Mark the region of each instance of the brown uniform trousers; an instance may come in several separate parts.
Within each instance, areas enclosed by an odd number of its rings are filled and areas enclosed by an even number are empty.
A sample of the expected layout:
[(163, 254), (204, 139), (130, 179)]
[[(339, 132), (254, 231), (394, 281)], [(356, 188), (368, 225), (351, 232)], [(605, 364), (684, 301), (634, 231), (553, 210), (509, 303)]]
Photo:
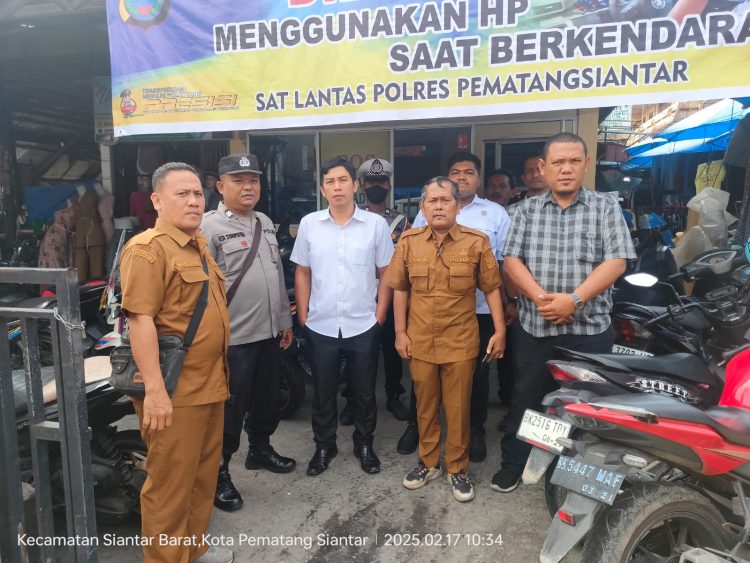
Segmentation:
[(438, 247), (428, 226), (403, 232), (386, 274), (386, 282), (396, 290), (409, 292), (410, 300), (407, 322), (407, 334), (411, 340), (412, 352), (410, 368), (417, 398), (417, 413), (420, 438), (419, 452), (421, 460), (430, 468), (439, 464), (441, 430), (438, 410), (442, 404), (446, 415), (447, 431), (445, 459), (447, 470), (454, 474), (467, 469), (470, 434), (470, 411), (472, 382), (479, 342), (478, 325), (475, 312), (477, 288), (488, 294), (501, 285), (499, 269), (487, 236), (479, 231), (455, 224)]
[[(142, 537), (152, 539), (142, 548), (146, 562), (183, 563), (200, 557), (209, 547), (200, 542), (210, 523), (222, 445), (224, 402), (228, 395), (225, 357), (229, 338), (229, 323), (224, 286), (224, 277), (208, 251), (206, 239), (200, 235), (193, 238), (159, 218), (156, 227), (134, 237), (124, 249), (120, 268), (123, 288), (123, 308), (126, 312), (152, 316), (159, 334), (184, 334), (205, 280), (209, 280), (208, 304), (192, 345), (185, 359), (177, 387), (172, 397), (173, 417), (170, 427), (143, 436), (148, 448), (147, 468), (148, 476), (141, 492)], [(133, 400), (141, 424), (143, 417), (143, 401)], [(208, 276), (202, 271), (201, 257), (207, 258)]]

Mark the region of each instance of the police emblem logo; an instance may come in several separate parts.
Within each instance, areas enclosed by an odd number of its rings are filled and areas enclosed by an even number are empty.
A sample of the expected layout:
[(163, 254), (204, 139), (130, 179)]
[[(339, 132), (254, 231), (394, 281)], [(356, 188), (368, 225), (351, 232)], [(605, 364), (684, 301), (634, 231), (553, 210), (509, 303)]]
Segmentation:
[(118, 12), (120, 17), (123, 22), (146, 29), (163, 21), (167, 14), (169, 9), (170, 0), (120, 0), (118, 6)]
[(369, 173), (375, 176), (382, 175), (384, 170), (383, 171), (383, 166), (381, 162), (377, 159), (374, 159), (373, 163), (371, 164)]
[(246, 157), (242, 157), (239, 162), (239, 165), (243, 167), (249, 167), (250, 165), (250, 160)]

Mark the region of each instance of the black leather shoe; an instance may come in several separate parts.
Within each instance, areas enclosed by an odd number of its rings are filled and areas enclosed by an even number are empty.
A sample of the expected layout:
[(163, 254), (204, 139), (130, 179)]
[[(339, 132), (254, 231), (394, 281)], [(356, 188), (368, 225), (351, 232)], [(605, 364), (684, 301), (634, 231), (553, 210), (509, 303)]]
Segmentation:
[(316, 476), (321, 474), (327, 469), (330, 462), (338, 453), (336, 446), (328, 449), (317, 448), (313, 456), (308, 465), (306, 473), (309, 476)]
[(408, 409), (404, 405), (398, 396), (394, 396), (387, 399), (386, 408), (389, 412), (391, 412), (396, 420), (402, 421), (406, 421), (408, 417)]
[(227, 461), (220, 466), (218, 477), (214, 503), (216, 508), (229, 512), (239, 510), (243, 505), (243, 499), (233, 484), (229, 473)]
[(376, 455), (371, 445), (365, 445), (367, 444), (359, 445), (355, 444), (354, 449), (354, 455), (359, 458), (361, 467), (366, 473), (371, 474), (379, 473), (381, 468), (379, 459)]
[(342, 410), (339, 417), (339, 421), (342, 426), (350, 426), (354, 424), (353, 411), (353, 401), (347, 397), (346, 404)]
[(297, 462), (294, 459), (282, 456), (275, 451), (272, 446), (268, 445), (261, 448), (250, 448), (245, 461), (245, 468), (249, 470), (258, 469), (266, 469), (275, 473), (288, 473), (294, 471)]
[(404, 433), (397, 443), (397, 452), (405, 455), (414, 453), (417, 449), (419, 441), (419, 434), (417, 424), (409, 423)]
[(469, 453), (469, 459), (473, 462), (480, 462), (486, 459), (487, 452), (486, 447), (484, 434), (476, 429), (471, 429), (471, 435)]

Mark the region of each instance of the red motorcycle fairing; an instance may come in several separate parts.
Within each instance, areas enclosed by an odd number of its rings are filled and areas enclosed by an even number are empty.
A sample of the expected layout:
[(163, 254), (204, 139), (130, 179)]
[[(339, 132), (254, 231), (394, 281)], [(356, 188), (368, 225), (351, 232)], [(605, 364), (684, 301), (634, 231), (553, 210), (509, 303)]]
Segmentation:
[[(703, 466), (699, 473), (706, 475), (718, 475), (727, 473), (735, 470), (750, 460), (750, 445), (740, 445), (723, 437), (713, 426), (696, 422), (658, 417), (648, 420), (607, 408), (600, 404), (598, 408), (589, 404), (575, 404), (564, 407), (573, 416), (584, 417), (632, 429), (644, 434), (653, 436), (688, 447), (701, 459)], [(663, 398), (672, 403), (673, 399)], [(744, 441), (750, 441), (750, 437), (746, 437)]]

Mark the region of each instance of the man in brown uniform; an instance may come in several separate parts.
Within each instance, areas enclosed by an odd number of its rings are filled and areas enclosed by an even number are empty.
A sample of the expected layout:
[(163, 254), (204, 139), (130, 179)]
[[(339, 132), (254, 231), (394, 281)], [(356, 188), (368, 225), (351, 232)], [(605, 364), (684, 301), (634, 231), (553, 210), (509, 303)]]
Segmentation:
[[(224, 402), (228, 396), (225, 358), (229, 337), (229, 324), (223, 275), (208, 251), (206, 239), (197, 232), (203, 214), (204, 199), (199, 177), (188, 164), (167, 163), (153, 174), (154, 193), (150, 196), (158, 215), (155, 227), (135, 236), (124, 249), (121, 262), (122, 305), (127, 314), (133, 353), (145, 385), (145, 399), (133, 401), (148, 448), (147, 470), (148, 476), (141, 493), (142, 535), (149, 544), (143, 546), (145, 562), (186, 562), (215, 563), (232, 562), (231, 550), (204, 545), (201, 538), (208, 528), (212, 510), (222, 445)], [(183, 364), (176, 390), (171, 398), (167, 394), (160, 368), (157, 336), (164, 334), (184, 335), (204, 284), (209, 279), (208, 302), (196, 335)], [(202, 258), (207, 261), (208, 275), (203, 271)]]
[(473, 487), (467, 476), (472, 382), (480, 340), (476, 315), (476, 288), (482, 290), (486, 297), (495, 331), (488, 344), (486, 361), (503, 356), (505, 329), (500, 292), (501, 280), (498, 265), (487, 235), (456, 223), (459, 195), (458, 185), (445, 177), (436, 177), (424, 185), (420, 206), (428, 226), (403, 232), (384, 279), (394, 290), (396, 348), (401, 356), (410, 360), (410, 368), (416, 394), (420, 461), (402, 482), (406, 488), (417, 489), (441, 475), (439, 462), (441, 433), (439, 415), (441, 402), (445, 412), (447, 431), (445, 460), (454, 497), (461, 502), (474, 499)]

